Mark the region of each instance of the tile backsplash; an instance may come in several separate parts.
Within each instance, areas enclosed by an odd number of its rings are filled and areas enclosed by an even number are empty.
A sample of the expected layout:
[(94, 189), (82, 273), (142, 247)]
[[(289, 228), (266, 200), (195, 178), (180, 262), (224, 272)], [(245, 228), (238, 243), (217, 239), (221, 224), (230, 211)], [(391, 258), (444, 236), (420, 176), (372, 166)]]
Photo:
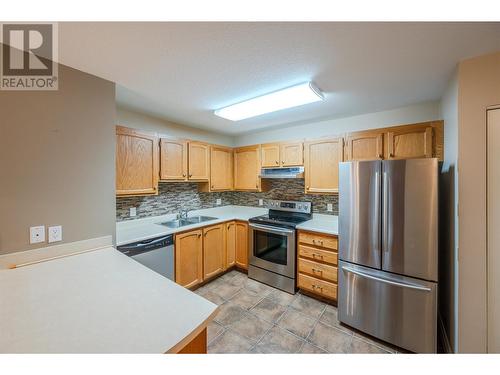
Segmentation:
[[(213, 193), (199, 192), (197, 183), (159, 183), (159, 194), (155, 196), (116, 197), (116, 216), (117, 221), (137, 219), (146, 217), (177, 213), (181, 208), (191, 210), (216, 207), (216, 199), (221, 199), (222, 205), (258, 206), (258, 199), (277, 199), (286, 200), (309, 201), (313, 203), (313, 212), (338, 215), (338, 195), (304, 194), (304, 179), (278, 179), (270, 180), (269, 191), (265, 192), (227, 192)], [(137, 207), (137, 216), (129, 217), (129, 207)], [(333, 204), (333, 212), (327, 212), (327, 203)]]

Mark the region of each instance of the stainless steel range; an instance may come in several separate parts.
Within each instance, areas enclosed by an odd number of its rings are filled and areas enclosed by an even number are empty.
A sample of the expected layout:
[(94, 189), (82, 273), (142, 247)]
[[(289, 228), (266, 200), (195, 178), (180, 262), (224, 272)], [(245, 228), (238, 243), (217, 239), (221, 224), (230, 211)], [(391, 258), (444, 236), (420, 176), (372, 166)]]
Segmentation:
[(311, 219), (311, 202), (268, 200), (264, 206), (270, 210), (268, 214), (249, 219), (249, 264), (248, 277), (293, 294), (296, 290), (296, 225)]

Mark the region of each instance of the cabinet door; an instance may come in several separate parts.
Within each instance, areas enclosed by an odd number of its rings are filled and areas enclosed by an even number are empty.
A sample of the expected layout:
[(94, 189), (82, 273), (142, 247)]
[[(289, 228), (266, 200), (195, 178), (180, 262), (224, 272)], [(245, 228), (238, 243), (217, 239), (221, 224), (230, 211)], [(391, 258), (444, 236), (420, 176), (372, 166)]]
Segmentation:
[(144, 133), (117, 125), (116, 130), (116, 195), (145, 195), (158, 193), (158, 138), (153, 135)]
[(305, 189), (306, 193), (334, 193), (338, 192), (339, 162), (343, 161), (343, 138), (333, 138), (307, 142), (305, 144)]
[(212, 277), (224, 271), (225, 262), (224, 255), (224, 227), (223, 223), (218, 225), (211, 226), (203, 229), (203, 275), (204, 280)]
[(261, 145), (261, 158), (262, 162), (261, 167), (280, 167), (280, 146), (277, 142), (272, 144), (265, 144)]
[(243, 222), (235, 222), (236, 246), (236, 257), (235, 262), (237, 266), (244, 269), (248, 269), (248, 224)]
[(160, 141), (160, 180), (174, 180), (183, 181), (187, 180), (187, 163), (188, 157), (187, 142), (182, 140), (173, 140), (162, 138)]
[(235, 222), (230, 222), (226, 224), (226, 268), (229, 268), (235, 265), (236, 251), (236, 227)]
[(179, 234), (175, 238), (175, 281), (179, 284), (187, 288), (193, 287), (203, 281), (203, 252), (202, 229)]
[(399, 159), (422, 158), (429, 158), (433, 157), (433, 126), (420, 126), (405, 126), (386, 132), (386, 141), (387, 145), (386, 150), (386, 159)]
[(210, 191), (223, 191), (232, 190), (233, 186), (233, 153), (231, 148), (215, 146), (211, 146), (211, 156), (210, 160), (211, 166), (210, 171)]
[(210, 172), (209, 153), (209, 145), (203, 143), (195, 142), (189, 142), (188, 145), (189, 152), (188, 155), (188, 180), (208, 180)]
[(282, 143), (280, 148), (281, 164), (282, 167), (297, 166), (303, 166), (303, 142), (290, 142), (288, 143)]
[(258, 146), (249, 146), (235, 149), (234, 154), (234, 186), (235, 190), (258, 191), (260, 188), (260, 180), (259, 176), (260, 170), (260, 147)]
[(378, 131), (369, 131), (367, 132), (363, 132), (351, 133), (346, 136), (346, 147), (345, 160), (348, 161), (356, 160), (358, 161), (383, 159), (383, 132)]

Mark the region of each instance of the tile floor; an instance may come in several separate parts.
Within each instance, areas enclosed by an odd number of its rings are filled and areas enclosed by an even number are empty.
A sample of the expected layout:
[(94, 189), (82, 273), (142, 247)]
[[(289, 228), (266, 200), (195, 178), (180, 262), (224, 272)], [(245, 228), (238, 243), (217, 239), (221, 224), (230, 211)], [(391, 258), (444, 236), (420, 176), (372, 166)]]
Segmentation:
[(291, 295), (248, 278), (246, 274), (236, 271), (231, 271), (196, 290), (195, 292), (220, 306), (220, 311), (208, 328), (208, 353), (380, 353), (385, 354), (398, 352), (396, 348), (353, 331), (337, 322), (337, 308), (299, 293)]

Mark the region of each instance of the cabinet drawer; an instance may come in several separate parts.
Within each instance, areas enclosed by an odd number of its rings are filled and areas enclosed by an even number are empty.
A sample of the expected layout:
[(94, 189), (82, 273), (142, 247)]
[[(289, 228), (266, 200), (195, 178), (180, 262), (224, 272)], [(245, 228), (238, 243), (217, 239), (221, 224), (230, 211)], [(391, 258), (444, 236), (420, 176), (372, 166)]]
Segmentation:
[(299, 259), (298, 268), (299, 272), (315, 277), (319, 278), (336, 283), (337, 281), (337, 267), (319, 263), (303, 259)]
[(300, 232), (299, 235), (299, 242), (302, 243), (316, 246), (321, 247), (332, 250), (338, 250), (338, 240), (336, 237), (332, 237), (319, 234), (308, 233)]
[(298, 287), (304, 289), (321, 296), (332, 299), (337, 299), (337, 284), (317, 279), (303, 274), (298, 274)]
[(310, 259), (315, 261), (319, 261), (333, 265), (337, 265), (337, 253), (335, 252), (318, 249), (303, 245), (299, 245), (299, 256)]

